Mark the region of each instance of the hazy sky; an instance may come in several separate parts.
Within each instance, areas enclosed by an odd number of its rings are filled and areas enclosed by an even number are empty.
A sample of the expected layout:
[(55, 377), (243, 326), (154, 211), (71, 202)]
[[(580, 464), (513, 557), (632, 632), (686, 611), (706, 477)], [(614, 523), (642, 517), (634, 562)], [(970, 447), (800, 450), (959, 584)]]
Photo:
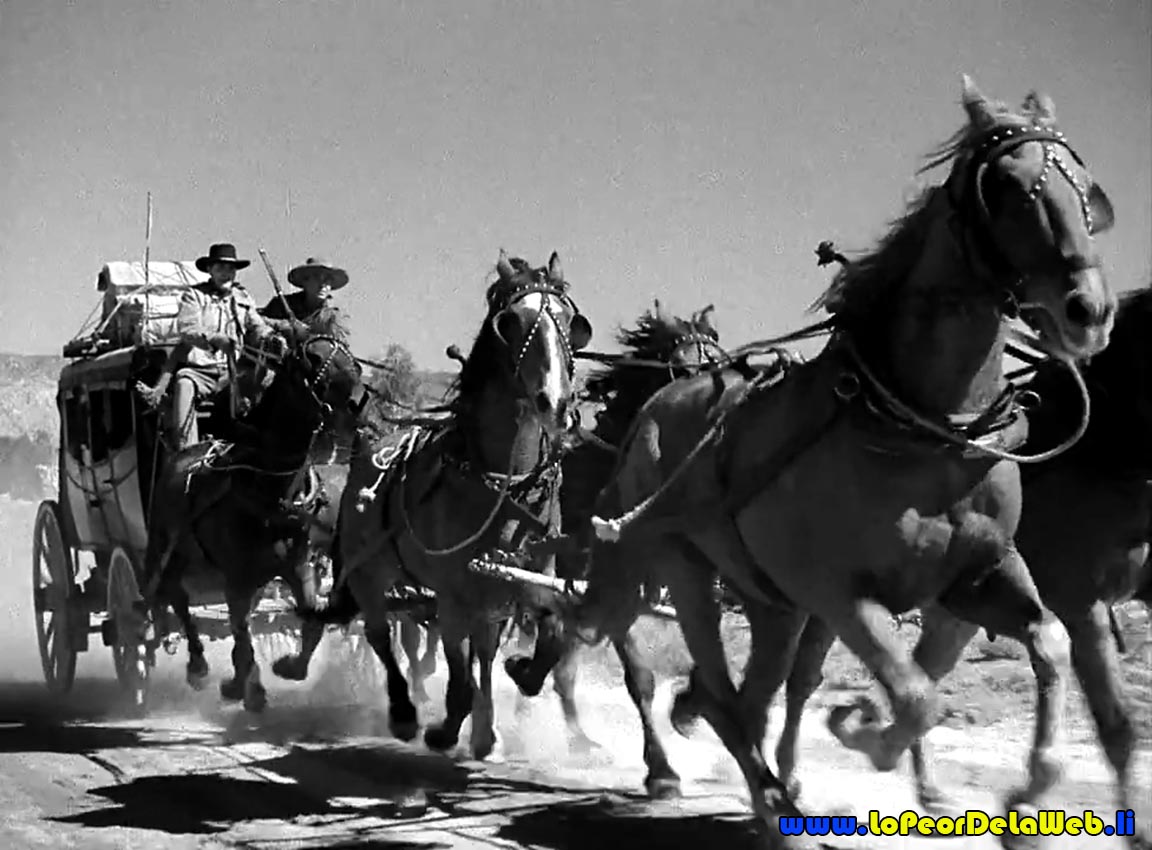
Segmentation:
[(1114, 203), (1118, 224), (1102, 243), (1116, 289), (1148, 284), (1152, 249), (1152, 3), (1146, 0), (842, 0), (563, 2), (357, 2), (98, 0), (6, 0), (0, 17), (0, 350), (56, 353), (96, 304), (95, 277), (104, 261), (143, 257), (146, 191), (154, 197), (153, 259), (194, 259), (213, 241), (232, 241), (256, 263), (241, 277), (262, 303), (272, 292), (255, 250), (264, 245), (279, 268), (319, 253), (346, 267), (353, 282), (338, 295), (353, 315), (354, 348), (367, 355), (400, 341), (422, 365), (444, 368), (447, 343), (468, 344), (482, 316), (484, 282), (501, 246), (539, 266), (559, 250), (577, 301), (596, 326), (593, 348), (614, 350), (610, 334), (659, 297), (681, 314), (715, 301), (715, 319), (728, 345), (796, 327), (830, 275), (815, 266), (813, 249), (825, 237), (846, 249), (866, 248), (902, 206), (920, 156), (961, 126), (960, 73), (969, 71), (986, 94), (1018, 104), (1034, 86), (1052, 95), (1064, 129)]

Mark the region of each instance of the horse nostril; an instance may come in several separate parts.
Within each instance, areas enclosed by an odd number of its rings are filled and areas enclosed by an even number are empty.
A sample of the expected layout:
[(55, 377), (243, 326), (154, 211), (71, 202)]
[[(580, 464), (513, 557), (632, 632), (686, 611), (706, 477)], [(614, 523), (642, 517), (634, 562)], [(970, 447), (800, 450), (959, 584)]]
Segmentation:
[(1073, 324), (1082, 327), (1088, 326), (1091, 322), (1093, 318), (1093, 311), (1087, 299), (1082, 294), (1074, 293), (1068, 297), (1066, 304), (1066, 315), (1069, 321)]
[(552, 402), (550, 396), (544, 391), (538, 391), (535, 396), (535, 404), (538, 412), (543, 414), (549, 412), (552, 407)]

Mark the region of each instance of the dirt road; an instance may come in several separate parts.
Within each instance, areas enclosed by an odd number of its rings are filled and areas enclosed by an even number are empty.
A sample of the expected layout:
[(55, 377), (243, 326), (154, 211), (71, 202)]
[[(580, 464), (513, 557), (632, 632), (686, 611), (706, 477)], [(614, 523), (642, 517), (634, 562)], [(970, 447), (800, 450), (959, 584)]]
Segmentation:
[[(52, 699), (41, 684), (29, 608), (28, 568), (10, 539), (0, 629), (0, 846), (105, 848), (472, 847), (598, 848), (613, 843), (679, 848), (756, 846), (745, 825), (746, 798), (733, 764), (709, 732), (687, 741), (671, 732), (666, 720), (672, 682), (661, 682), (657, 714), (687, 795), (681, 803), (652, 805), (637, 794), (643, 777), (637, 722), (618, 679), (590, 668), (581, 683), (581, 703), (588, 731), (604, 748), (594, 758), (578, 759), (567, 754), (558, 705), (549, 690), (534, 701), (520, 701), (502, 672), (496, 679), (504, 764), (490, 765), (433, 755), (421, 747), (387, 740), (382, 694), (370, 669), (348, 664), (348, 647), (333, 635), (316, 661), (312, 680), (295, 686), (272, 684), (269, 710), (256, 720), (220, 703), (214, 684), (227, 669), (227, 644), (212, 644), (213, 685), (203, 693), (191, 693), (182, 682), (183, 655), (160, 660), (153, 712), (145, 721), (125, 719), (108, 653), (93, 640), (93, 651), (81, 658), (77, 687), (67, 699)], [(806, 810), (816, 815), (849, 807), (859, 816), (874, 808), (893, 814), (914, 806), (905, 770), (881, 776), (830, 740), (820, 710), (806, 720), (802, 766)], [(941, 783), (969, 806), (997, 810), (1000, 794), (1022, 776), (1030, 716), (988, 729), (934, 732)], [(1107, 773), (1086, 726), (1078, 722), (1063, 749), (1068, 776), (1053, 804), (1108, 811)], [(928, 847), (928, 839), (830, 839), (836, 847)], [(417, 788), (426, 790), (429, 811), (419, 820), (404, 817), (395, 807)], [(993, 838), (931, 840), (967, 850), (996, 847)], [(1139, 766), (1147, 788), (1152, 786), (1152, 761), (1145, 750)], [(1048, 846), (1081, 849), (1086, 841), (1066, 838)], [(1120, 847), (1115, 839), (1095, 838), (1093, 847)], [(444, 683), (435, 680), (430, 693), (439, 701)], [(443, 710), (438, 701), (426, 709), (428, 719)]]

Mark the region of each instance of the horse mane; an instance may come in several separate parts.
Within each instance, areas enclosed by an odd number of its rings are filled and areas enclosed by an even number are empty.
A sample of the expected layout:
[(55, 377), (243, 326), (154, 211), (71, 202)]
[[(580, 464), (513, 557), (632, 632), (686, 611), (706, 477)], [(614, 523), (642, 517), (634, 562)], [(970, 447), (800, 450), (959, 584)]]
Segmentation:
[[(933, 203), (945, 188), (945, 183), (923, 189), (907, 203), (902, 214), (888, 223), (888, 230), (871, 251), (843, 265), (827, 288), (807, 310), (812, 313), (822, 308), (831, 315), (837, 328), (853, 331), (886, 326), (892, 300), (898, 296), (905, 282), (922, 255), (923, 245), (934, 220)], [(916, 172), (917, 176), (971, 156), (993, 127), (976, 125), (969, 121), (946, 141), (928, 153)], [(988, 107), (995, 117), (995, 128), (1031, 126), (1041, 107), (1035, 95), (1030, 95), (1022, 108), (1023, 114), (1016, 114), (1004, 102), (988, 102)]]
[[(524, 284), (540, 275), (547, 276), (547, 266), (535, 269), (523, 258), (509, 256), (508, 261), (516, 274), (507, 278), (498, 277), (488, 285), (486, 292), (487, 311), (461, 369), (446, 391), (444, 406), (455, 416), (459, 416), (471, 407), (494, 376), (500, 374), (507, 368), (507, 350), (504, 342), (495, 331), (491, 318), (501, 310), (505, 309), (512, 297)], [(549, 281), (550, 285), (558, 287), (563, 293), (567, 291), (568, 283), (560, 281)]]
[(585, 382), (585, 395), (588, 401), (605, 405), (594, 431), (600, 437), (608, 439), (608, 432), (624, 429), (639, 409), (658, 388), (668, 381), (669, 373), (649, 365), (636, 365), (629, 360), (668, 361), (677, 343), (687, 335), (702, 334), (719, 343), (719, 336), (708, 320), (712, 304), (694, 313), (689, 320), (662, 311), (658, 301), (655, 306), (645, 311), (631, 328), (619, 327), (615, 336), (616, 341), (628, 351), (624, 357), (594, 371)]

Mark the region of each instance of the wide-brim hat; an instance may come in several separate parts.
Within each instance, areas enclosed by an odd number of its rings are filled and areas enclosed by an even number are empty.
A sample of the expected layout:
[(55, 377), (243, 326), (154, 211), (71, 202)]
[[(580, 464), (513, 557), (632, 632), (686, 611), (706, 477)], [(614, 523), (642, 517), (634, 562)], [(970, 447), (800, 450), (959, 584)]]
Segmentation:
[(302, 288), (305, 281), (317, 276), (322, 276), (328, 278), (330, 289), (336, 290), (346, 285), (349, 280), (348, 274), (342, 269), (332, 266), (322, 259), (315, 257), (309, 257), (305, 263), (290, 270), (288, 274), (288, 281), (295, 286)]
[(208, 272), (213, 263), (225, 263), (233, 265), (238, 270), (243, 269), (251, 265), (249, 260), (237, 258), (235, 246), (229, 243), (218, 243), (210, 246), (208, 253), (195, 261), (196, 268), (202, 272)]

